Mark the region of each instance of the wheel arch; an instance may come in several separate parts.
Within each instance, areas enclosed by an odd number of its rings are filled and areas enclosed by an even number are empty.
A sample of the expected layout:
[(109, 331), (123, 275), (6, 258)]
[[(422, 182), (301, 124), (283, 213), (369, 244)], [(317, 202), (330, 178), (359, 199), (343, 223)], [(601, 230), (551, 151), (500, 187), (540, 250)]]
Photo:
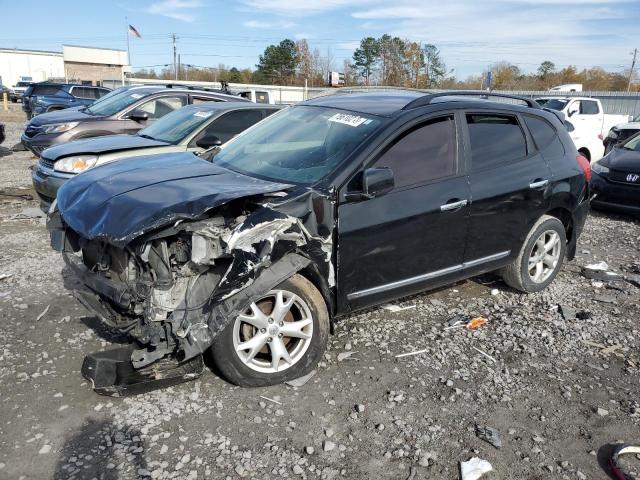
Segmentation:
[(552, 216), (560, 220), (564, 226), (567, 240), (567, 259), (571, 260), (575, 257), (576, 243), (576, 237), (574, 227), (574, 216), (571, 210), (567, 206), (557, 205), (552, 208), (545, 213), (547, 215)]
[(587, 147), (581, 147), (578, 151), (579, 153), (587, 158), (587, 160), (591, 161), (591, 153)]

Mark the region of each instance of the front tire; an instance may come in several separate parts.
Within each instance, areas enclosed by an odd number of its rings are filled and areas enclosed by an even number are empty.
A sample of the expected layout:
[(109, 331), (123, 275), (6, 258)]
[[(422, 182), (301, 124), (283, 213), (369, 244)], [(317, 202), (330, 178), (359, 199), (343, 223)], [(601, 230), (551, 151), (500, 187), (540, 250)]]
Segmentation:
[(561, 268), (566, 254), (567, 243), (565, 229), (561, 221), (555, 217), (543, 215), (531, 229), (521, 249), (517, 258), (500, 272), (505, 283), (517, 290), (527, 293), (539, 292), (548, 286), (554, 279)]
[(323, 297), (315, 286), (303, 276), (295, 274), (258, 299), (242, 314), (228, 324), (215, 340), (209, 351), (218, 373), (231, 383), (245, 387), (256, 387), (273, 385), (297, 378), (310, 372), (320, 360), (325, 351), (329, 332), (329, 316)]

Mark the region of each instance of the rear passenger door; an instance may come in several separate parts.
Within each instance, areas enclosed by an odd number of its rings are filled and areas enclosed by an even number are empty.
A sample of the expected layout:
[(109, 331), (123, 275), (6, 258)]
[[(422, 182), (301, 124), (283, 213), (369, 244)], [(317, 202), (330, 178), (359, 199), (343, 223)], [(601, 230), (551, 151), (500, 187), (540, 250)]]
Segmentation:
[(504, 263), (504, 259), (516, 256), (531, 226), (547, 211), (549, 203), (549, 185), (551, 173), (547, 163), (537, 150), (523, 124), (520, 116), (512, 113), (482, 111), (466, 113), (468, 158), (470, 174), (471, 201), (468, 238), (464, 258), (466, 270), (490, 270), (492, 265)]
[(363, 167), (342, 189), (338, 211), (338, 291), (340, 308), (358, 308), (422, 290), (438, 282), (443, 283), (460, 274), (466, 236), (469, 190), (463, 164), (458, 160), (462, 145), (454, 114), (444, 114), (406, 126), (365, 168), (390, 168), (394, 175), (394, 189), (386, 194), (368, 199), (348, 200), (350, 193), (360, 191)]

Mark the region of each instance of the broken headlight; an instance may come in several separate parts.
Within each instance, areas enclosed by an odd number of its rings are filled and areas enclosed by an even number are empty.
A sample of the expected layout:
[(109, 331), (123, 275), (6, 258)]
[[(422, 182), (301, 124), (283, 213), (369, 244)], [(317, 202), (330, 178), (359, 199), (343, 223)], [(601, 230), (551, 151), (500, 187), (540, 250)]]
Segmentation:
[(593, 172), (601, 175), (609, 172), (609, 168), (605, 166), (600, 164), (598, 160), (591, 165), (591, 168)]
[(60, 159), (54, 163), (54, 170), (62, 172), (73, 173), (80, 173), (92, 167), (97, 163), (98, 157), (94, 155), (82, 155), (78, 156), (72, 156)]

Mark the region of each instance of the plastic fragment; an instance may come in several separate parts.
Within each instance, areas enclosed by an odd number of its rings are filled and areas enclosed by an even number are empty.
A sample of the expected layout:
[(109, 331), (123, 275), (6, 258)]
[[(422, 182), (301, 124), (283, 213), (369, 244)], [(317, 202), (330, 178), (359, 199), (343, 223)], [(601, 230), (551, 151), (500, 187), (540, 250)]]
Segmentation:
[(472, 319), (464, 326), (469, 330), (475, 330), (487, 324), (489, 320), (483, 317), (477, 317)]
[(502, 447), (502, 444), (499, 432), (497, 429), (487, 426), (476, 425), (476, 436), (481, 439), (489, 443), (496, 448), (499, 449)]
[(476, 480), (480, 478), (484, 474), (489, 472), (493, 470), (493, 468), (489, 462), (485, 460), (481, 459), (477, 457), (474, 457), (469, 460), (465, 462), (460, 462), (461, 480)]

